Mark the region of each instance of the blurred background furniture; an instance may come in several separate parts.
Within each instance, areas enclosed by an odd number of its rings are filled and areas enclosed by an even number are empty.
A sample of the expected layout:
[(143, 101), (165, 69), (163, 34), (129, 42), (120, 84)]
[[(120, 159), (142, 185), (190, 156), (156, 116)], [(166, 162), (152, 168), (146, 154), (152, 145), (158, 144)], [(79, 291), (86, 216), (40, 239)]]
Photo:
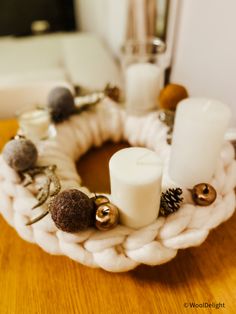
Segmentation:
[[(119, 66), (121, 45), (131, 36), (138, 38), (142, 41), (143, 36), (157, 36), (165, 41), (167, 45), (166, 51), (159, 59), (159, 63), (165, 71), (165, 81), (177, 82), (186, 85), (192, 96), (202, 96), (216, 98), (230, 105), (233, 113), (232, 124), (236, 124), (236, 111), (234, 103), (234, 83), (236, 79), (236, 69), (234, 59), (236, 51), (236, 45), (234, 31), (236, 24), (234, 17), (236, 5), (234, 0), (230, 0), (226, 3), (222, 1), (206, 0), (119, 0), (76, 0), (72, 1), (38, 0), (33, 1), (2, 0), (0, 4), (0, 57), (0, 85), (45, 80), (66, 81), (72, 84), (85, 84), (88, 89), (100, 89), (104, 83), (112, 82), (122, 85), (122, 79)], [(32, 35), (27, 37), (12, 37), (12, 36)], [(70, 31), (76, 31), (73, 35)], [(80, 33), (90, 33), (86, 35)]]
[(13, 116), (16, 110), (23, 106), (34, 105), (38, 104), (45, 105), (48, 93), (53, 86), (62, 85), (68, 85), (72, 88), (76, 86), (82, 86), (86, 89), (91, 90), (102, 90), (108, 82), (120, 86), (121, 84), (120, 70), (118, 65), (115, 60), (100, 40), (92, 34), (74, 33), (67, 34), (62, 33), (17, 38), (8, 38), (0, 39), (0, 117), (3, 118)]
[(75, 30), (75, 23), (74, 4), (73, 0), (32, 0), (34, 1), (24, 0), (19, 1), (15, 0), (1, 0), (0, 5), (0, 36), (10, 35), (21, 36), (32, 35), (37, 32), (68, 31)]

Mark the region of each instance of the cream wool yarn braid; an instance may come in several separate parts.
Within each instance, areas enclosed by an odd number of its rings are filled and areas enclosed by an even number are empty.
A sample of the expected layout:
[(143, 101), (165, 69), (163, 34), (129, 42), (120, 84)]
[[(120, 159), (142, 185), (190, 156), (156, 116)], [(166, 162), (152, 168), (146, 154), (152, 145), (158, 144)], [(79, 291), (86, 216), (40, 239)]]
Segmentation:
[[(67, 233), (57, 229), (49, 214), (40, 221), (30, 226), (25, 225), (27, 221), (42, 212), (43, 207), (31, 210), (36, 201), (34, 194), (34, 185), (30, 189), (22, 186), (17, 173), (8, 166), (0, 155), (0, 211), (5, 219), (18, 233), (25, 240), (39, 245), (42, 249), (51, 254), (65, 255), (74, 260), (90, 267), (100, 267), (111, 272), (121, 272), (131, 270), (140, 264), (155, 265), (163, 264), (176, 256), (177, 250), (199, 245), (204, 241), (211, 230), (229, 218), (234, 212), (236, 203), (234, 189), (236, 185), (236, 162), (234, 158), (234, 149), (230, 143), (225, 141), (214, 177), (211, 183), (217, 191), (217, 200), (209, 206), (203, 207), (194, 205), (189, 196), (188, 192), (184, 191), (185, 201), (179, 210), (166, 218), (161, 216), (153, 223), (139, 230), (135, 230), (119, 225), (112, 230), (103, 232), (92, 228), (78, 233)], [(156, 151), (167, 167), (170, 146), (166, 142), (168, 128), (158, 119), (158, 112), (154, 112), (142, 117), (135, 117), (129, 116), (117, 105), (106, 99), (93, 110), (74, 116), (57, 126), (57, 137), (40, 142), (37, 146), (39, 153), (38, 165), (57, 164), (57, 174), (61, 181), (62, 189), (77, 188), (91, 197), (91, 192), (85, 187), (81, 185), (81, 180), (74, 163), (87, 151), (93, 146), (99, 146), (109, 139), (116, 143), (122, 140), (128, 141), (132, 146), (143, 146)], [(165, 167), (164, 178), (167, 187), (169, 181)]]

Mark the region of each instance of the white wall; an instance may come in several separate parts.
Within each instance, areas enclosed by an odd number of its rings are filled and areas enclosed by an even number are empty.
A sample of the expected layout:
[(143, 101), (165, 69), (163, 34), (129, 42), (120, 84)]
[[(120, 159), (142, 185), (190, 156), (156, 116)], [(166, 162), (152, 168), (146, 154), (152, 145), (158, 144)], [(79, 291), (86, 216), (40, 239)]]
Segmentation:
[(177, 35), (173, 58), (171, 80), (173, 82), (178, 82), (187, 86), (192, 96), (204, 96), (216, 98), (230, 105), (233, 113), (233, 123), (236, 127), (236, 29), (236, 0), (180, 0), (181, 8), (181, 14), (178, 19), (178, 26)]

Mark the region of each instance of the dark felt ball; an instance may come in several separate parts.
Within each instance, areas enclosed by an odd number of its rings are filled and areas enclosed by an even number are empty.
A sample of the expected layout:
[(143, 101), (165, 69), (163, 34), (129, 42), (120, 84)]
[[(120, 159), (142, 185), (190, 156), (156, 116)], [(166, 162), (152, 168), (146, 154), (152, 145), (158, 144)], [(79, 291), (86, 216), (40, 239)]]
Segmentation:
[(86, 229), (91, 226), (95, 224), (95, 210), (93, 201), (84, 193), (76, 189), (70, 189), (60, 192), (49, 204), (49, 209), (52, 218), (56, 226), (63, 231), (68, 232), (77, 232)]
[(8, 142), (5, 146), (2, 153), (4, 159), (8, 165), (12, 168), (17, 171), (24, 171), (33, 167), (35, 164), (37, 160), (38, 154), (37, 149), (33, 142), (27, 139), (19, 138), (21, 139), (14, 139)]
[(62, 122), (63, 121), (67, 119), (75, 110), (74, 98), (71, 92), (68, 88), (64, 87), (57, 87), (53, 89), (52, 89), (48, 97), (48, 109), (51, 116), (51, 119), (56, 123)]

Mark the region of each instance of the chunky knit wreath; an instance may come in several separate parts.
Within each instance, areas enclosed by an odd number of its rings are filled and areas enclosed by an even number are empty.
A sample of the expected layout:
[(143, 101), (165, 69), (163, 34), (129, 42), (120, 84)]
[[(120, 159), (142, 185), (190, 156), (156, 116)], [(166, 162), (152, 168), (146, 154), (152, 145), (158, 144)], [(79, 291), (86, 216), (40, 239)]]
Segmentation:
[[(82, 264), (92, 267), (99, 267), (112, 272), (119, 272), (131, 270), (141, 263), (149, 265), (157, 265), (165, 263), (175, 257), (179, 249), (200, 245), (206, 238), (210, 230), (214, 228), (230, 217), (235, 209), (236, 163), (234, 159), (234, 150), (231, 144), (226, 142), (223, 148), (216, 172), (211, 183), (217, 191), (217, 200), (209, 206), (203, 207), (194, 205), (187, 192), (185, 194), (185, 200), (178, 212), (166, 217), (160, 217), (153, 223), (137, 231), (121, 225), (109, 231), (100, 231), (92, 228), (78, 233), (67, 233), (57, 229), (50, 215), (30, 226), (26, 226), (26, 222), (42, 212), (42, 208), (31, 210), (35, 202), (34, 192), (20, 185), (20, 179), (15, 171), (10, 168), (0, 156), (0, 211), (6, 220), (18, 233), (22, 238), (30, 242), (36, 243), (44, 250), (52, 254), (65, 255)], [(57, 174), (61, 181), (62, 190), (69, 188), (76, 188), (90, 196), (88, 188), (81, 186), (81, 179), (76, 171), (75, 163), (81, 156), (93, 146), (99, 146), (109, 139), (115, 142), (123, 140), (127, 141), (133, 146), (143, 146), (155, 151), (167, 165), (170, 147), (166, 142), (168, 128), (158, 119), (158, 112), (154, 112), (142, 117), (128, 116), (120, 107), (108, 100), (104, 101), (92, 110), (73, 116), (69, 120), (57, 125), (57, 138), (40, 142), (37, 148), (39, 152), (38, 165), (57, 164)], [(168, 176), (164, 173), (165, 184), (168, 185)]]

